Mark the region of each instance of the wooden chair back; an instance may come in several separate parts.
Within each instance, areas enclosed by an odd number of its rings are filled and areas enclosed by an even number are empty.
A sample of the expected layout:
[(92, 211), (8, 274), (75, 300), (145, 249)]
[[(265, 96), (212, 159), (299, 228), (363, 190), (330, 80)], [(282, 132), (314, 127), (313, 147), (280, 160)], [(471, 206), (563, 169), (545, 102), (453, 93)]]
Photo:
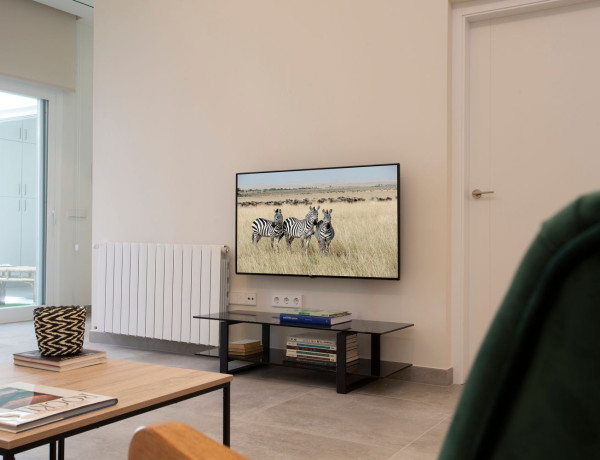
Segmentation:
[(238, 460), (248, 460), (247, 458), (206, 436), (189, 426), (178, 422), (164, 422), (147, 426), (143, 426), (137, 429), (131, 441), (128, 456), (129, 460)]

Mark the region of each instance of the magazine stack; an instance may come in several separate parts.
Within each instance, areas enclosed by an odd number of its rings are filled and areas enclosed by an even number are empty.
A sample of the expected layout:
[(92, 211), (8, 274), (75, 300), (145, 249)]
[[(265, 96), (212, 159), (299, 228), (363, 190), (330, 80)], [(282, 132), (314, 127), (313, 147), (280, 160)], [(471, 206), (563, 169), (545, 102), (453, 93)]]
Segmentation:
[[(314, 331), (288, 336), (286, 344), (286, 361), (299, 364), (308, 364), (335, 368), (337, 364), (337, 355), (336, 334), (328, 331), (316, 330)], [(357, 333), (347, 335), (346, 342), (346, 364), (349, 369), (358, 364), (358, 342)]]
[(229, 342), (228, 351), (228, 355), (233, 358), (244, 358), (253, 357), (262, 353), (263, 347), (260, 340), (245, 339), (236, 341), (232, 342)]
[(117, 398), (89, 393), (70, 389), (51, 387), (22, 382), (0, 385), (0, 430), (16, 433), (96, 410), (117, 404)]

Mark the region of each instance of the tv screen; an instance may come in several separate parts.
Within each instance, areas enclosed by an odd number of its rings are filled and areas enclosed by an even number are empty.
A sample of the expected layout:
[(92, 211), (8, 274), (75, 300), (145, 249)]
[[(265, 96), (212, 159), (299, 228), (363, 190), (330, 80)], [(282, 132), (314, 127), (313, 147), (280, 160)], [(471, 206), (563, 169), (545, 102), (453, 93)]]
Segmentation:
[(391, 164), (247, 173), (236, 174), (236, 274), (383, 279), (399, 279), (399, 236), (400, 164)]

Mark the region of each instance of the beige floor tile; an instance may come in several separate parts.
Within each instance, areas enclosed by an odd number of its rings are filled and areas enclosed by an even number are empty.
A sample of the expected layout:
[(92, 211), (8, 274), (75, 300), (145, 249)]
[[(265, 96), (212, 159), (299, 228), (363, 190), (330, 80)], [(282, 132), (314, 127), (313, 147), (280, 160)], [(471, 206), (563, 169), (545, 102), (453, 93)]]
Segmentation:
[(450, 419), (446, 419), (437, 425), (415, 441), (392, 456), (390, 460), (425, 460), (436, 459), (439, 455), (442, 444), (450, 425)]
[(384, 445), (396, 449), (402, 448), (419, 437), (446, 417), (445, 412), (416, 402), (354, 393), (343, 395), (335, 393), (328, 389), (318, 388), (304, 395), (275, 406), (261, 410), (253, 415), (253, 420), (273, 426), (282, 426), (293, 420), (295, 429), (310, 435), (318, 434), (323, 436), (375, 446)]
[(461, 394), (463, 386), (459, 385), (442, 386), (422, 384), (412, 382), (389, 379), (382, 379), (356, 390), (360, 393), (377, 395), (408, 400), (430, 405), (435, 408), (443, 410), (448, 416), (453, 414)]
[(232, 426), (232, 432), (237, 433), (236, 438), (232, 440), (232, 447), (239, 452), (254, 460), (269, 459), (284, 460), (306, 459), (317, 460), (357, 459), (366, 460), (388, 459), (395, 450), (383, 443), (377, 446), (367, 445), (357, 442), (313, 434), (308, 436), (305, 432), (294, 430), (295, 420), (291, 419), (286, 423), (280, 426), (265, 426), (258, 423), (235, 421)]

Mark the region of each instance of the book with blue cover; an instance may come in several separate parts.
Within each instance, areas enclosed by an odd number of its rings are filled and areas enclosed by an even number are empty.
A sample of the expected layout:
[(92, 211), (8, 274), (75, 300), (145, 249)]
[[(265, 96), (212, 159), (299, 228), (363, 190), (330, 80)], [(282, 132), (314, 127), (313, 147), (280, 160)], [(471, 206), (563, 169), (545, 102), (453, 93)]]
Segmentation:
[(311, 324), (322, 326), (331, 326), (351, 321), (352, 319), (352, 314), (350, 313), (340, 316), (318, 316), (285, 312), (281, 312), (280, 315), (280, 322), (290, 323)]
[(295, 310), (289, 311), (289, 313), (307, 316), (326, 317), (334, 317), (345, 316), (351, 314), (348, 310), (340, 311), (324, 310), (306, 309), (301, 310)]

